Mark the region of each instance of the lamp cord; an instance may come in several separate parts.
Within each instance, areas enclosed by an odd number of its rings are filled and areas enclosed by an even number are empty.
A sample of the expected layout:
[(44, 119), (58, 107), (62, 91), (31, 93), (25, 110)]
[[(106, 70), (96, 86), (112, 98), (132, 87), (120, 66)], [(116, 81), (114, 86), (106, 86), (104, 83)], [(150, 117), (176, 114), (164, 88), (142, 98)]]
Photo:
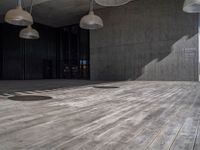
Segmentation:
[(91, 0), (90, 3), (90, 12), (92, 12), (94, 8), (94, 0)]
[[(22, 6), (23, 3), (23, 5), (25, 10), (28, 11), (27, 9), (27, 5), (26, 7), (24, 0), (18, 0), (18, 6)], [(32, 14), (33, 6), (33, 0), (31, 0), (30, 11), (29, 9), (30, 14)]]
[(33, 0), (31, 0), (30, 13), (31, 14), (32, 14), (33, 6)]
[(26, 10), (26, 6), (24, 0), (18, 0), (21, 2), (18, 2), (18, 5), (22, 5), (20, 6), (25, 10)]

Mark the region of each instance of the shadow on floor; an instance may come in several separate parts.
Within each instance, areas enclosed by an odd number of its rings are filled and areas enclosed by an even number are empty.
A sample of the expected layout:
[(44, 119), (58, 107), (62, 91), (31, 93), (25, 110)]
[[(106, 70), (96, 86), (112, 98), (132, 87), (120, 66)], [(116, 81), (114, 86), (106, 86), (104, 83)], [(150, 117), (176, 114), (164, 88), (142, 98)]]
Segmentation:
[(93, 88), (104, 89), (112, 89), (119, 88), (121, 87), (113, 86), (93, 86)]
[(97, 81), (79, 80), (16, 80), (6, 81), (2, 80), (1, 82), (0, 80), (0, 96), (7, 97), (20, 96), (18, 95), (29, 94), (39, 95), (43, 92), (49, 92), (54, 91), (58, 89), (69, 89), (81, 87), (86, 86), (102, 86), (100, 85), (106, 83), (110, 83), (111, 82), (106, 82), (102, 81), (102, 82)]
[(49, 100), (53, 98), (48, 96), (43, 96), (31, 95), (28, 95), (24, 96), (15, 96), (7, 98), (10, 100), (19, 101), (38, 101)]

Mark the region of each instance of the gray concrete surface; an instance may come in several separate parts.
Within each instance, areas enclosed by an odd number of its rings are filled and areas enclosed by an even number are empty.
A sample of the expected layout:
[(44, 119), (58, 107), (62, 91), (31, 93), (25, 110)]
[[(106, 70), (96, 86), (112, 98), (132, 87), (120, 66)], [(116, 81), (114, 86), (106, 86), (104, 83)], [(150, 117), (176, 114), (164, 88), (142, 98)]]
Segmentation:
[[(200, 84), (197, 82), (148, 82), (140, 81), (118, 82), (99, 84), (95, 84), (89, 81), (45, 80), (40, 81), (0, 81), (0, 150), (170, 150), (200, 150), (200, 94)], [(119, 87), (117, 88), (96, 88), (101, 86), (108, 87)]]
[[(89, 1), (91, 0), (34, 0), (34, 5), (32, 14), (35, 22), (47, 25), (54, 27), (59, 27), (67, 25), (75, 24), (79, 23), (80, 20), (82, 16), (88, 13), (89, 9)], [(3, 22), (5, 13), (10, 9), (15, 8), (17, 3), (17, 0), (1, 0), (0, 3), (0, 22)], [(24, 0), (25, 6), (23, 5), (25, 7), (30, 6), (30, 4), (31, 0)], [(96, 4), (94, 8), (98, 9), (103, 7)]]
[(182, 11), (182, 8), (184, 0), (138, 0), (130, 3), (125, 6), (101, 9), (97, 11), (97, 14), (101, 16), (105, 25), (103, 29), (91, 32), (90, 36), (91, 56), (91, 80), (158, 80), (193, 81), (198, 80), (198, 39), (197, 35), (198, 31), (198, 17), (194, 14), (187, 14)]

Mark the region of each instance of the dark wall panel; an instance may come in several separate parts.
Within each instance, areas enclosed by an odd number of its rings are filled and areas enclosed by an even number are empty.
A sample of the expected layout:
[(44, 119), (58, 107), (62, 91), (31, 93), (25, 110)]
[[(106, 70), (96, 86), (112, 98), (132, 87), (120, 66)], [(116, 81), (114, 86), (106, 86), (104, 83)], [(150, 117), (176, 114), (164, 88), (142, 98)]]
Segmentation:
[(2, 25), (2, 35), (1, 33), (2, 39), (2, 49), (3, 57), (2, 74), (2, 78), (5, 79), (22, 79), (24, 78), (23, 65), (23, 49), (21, 48), (23, 44), (21, 40), (18, 37), (18, 33), (20, 29), (19, 27), (8, 25)]
[(40, 35), (40, 39), (36, 40), (24, 40), (25, 46), (25, 63), (26, 79), (43, 79), (43, 78), (47, 79), (56, 78), (56, 68), (55, 70), (56, 62), (56, 33), (55, 29), (50, 28), (45, 26), (37, 25), (34, 27), (39, 31)]
[(45, 79), (61, 78), (78, 79), (89, 79), (89, 32), (85, 30), (81, 30), (78, 25), (74, 25), (61, 28), (53, 28), (46, 26), (38, 24), (34, 24), (34, 28), (38, 30), (40, 34), (40, 39), (36, 40), (25, 40), (19, 38), (19, 33), (22, 27), (15, 26), (3, 23), (5, 24), (0, 24), (0, 32), (1, 30), (0, 39), (0, 79), (12, 80), (18, 80)]
[(3, 51), (2, 46), (3, 48), (2, 43), (2, 36), (1, 36), (3, 32), (2, 28), (2, 24), (0, 24), (0, 80), (2, 78), (2, 74), (3, 60)]
[(20, 39), (18, 35), (19, 35), (19, 31), (23, 28), (15, 26), (6, 24), (2, 24), (1, 27), (2, 32), (1, 37), (2, 38), (1, 45), (2, 45), (1, 50), (2, 54), (1, 55), (3, 58), (2, 75), (1, 79), (11, 79), (9, 80), (16, 79), (14, 80), (23, 79), (35, 79), (52, 78), (56, 78), (56, 68), (55, 70), (56, 62), (56, 30), (53, 28), (48, 27), (43, 25), (34, 25), (34, 29), (35, 28), (39, 31), (40, 35), (40, 39), (38, 40), (28, 40)]

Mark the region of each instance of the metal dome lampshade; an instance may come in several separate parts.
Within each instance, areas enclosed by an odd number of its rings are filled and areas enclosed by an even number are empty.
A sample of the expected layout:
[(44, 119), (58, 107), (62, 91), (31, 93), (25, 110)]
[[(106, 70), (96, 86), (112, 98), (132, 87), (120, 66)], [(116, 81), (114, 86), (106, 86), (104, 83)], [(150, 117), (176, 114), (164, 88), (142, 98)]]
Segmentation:
[(95, 15), (93, 9), (93, 5), (94, 1), (92, 0), (91, 0), (90, 5), (90, 9), (89, 14), (81, 18), (80, 25), (81, 28), (86, 29), (92, 30), (99, 29), (103, 27), (103, 21), (99, 16)]
[[(31, 25), (28, 25), (27, 28), (22, 29), (19, 34), (20, 39), (21, 38), (28, 39), (39, 39), (40, 38), (39, 33), (37, 30), (33, 29)], [(33, 4), (33, 0), (31, 0), (30, 14), (32, 14)]]
[(188, 13), (200, 13), (200, 0), (185, 0), (183, 8), (183, 12), (184, 11)]
[(99, 29), (103, 27), (103, 23), (102, 19), (98, 16), (93, 13), (95, 12), (90, 12), (90, 13), (82, 18), (80, 22), (80, 27), (84, 29), (95, 30), (95, 29)]
[(19, 36), (20, 38), (27, 39), (39, 39), (40, 38), (39, 33), (37, 30), (33, 29), (31, 25), (30, 25), (26, 28), (21, 30)]
[(118, 6), (126, 4), (132, 0), (95, 0), (97, 4), (104, 6)]
[(18, 0), (18, 5), (16, 9), (12, 9), (7, 12), (5, 16), (5, 22), (6, 22), (13, 25), (23, 26), (27, 26), (33, 24), (33, 19), (31, 15), (31, 14), (24, 10), (23, 11), (22, 5), (22, 1), (20, 0)]

